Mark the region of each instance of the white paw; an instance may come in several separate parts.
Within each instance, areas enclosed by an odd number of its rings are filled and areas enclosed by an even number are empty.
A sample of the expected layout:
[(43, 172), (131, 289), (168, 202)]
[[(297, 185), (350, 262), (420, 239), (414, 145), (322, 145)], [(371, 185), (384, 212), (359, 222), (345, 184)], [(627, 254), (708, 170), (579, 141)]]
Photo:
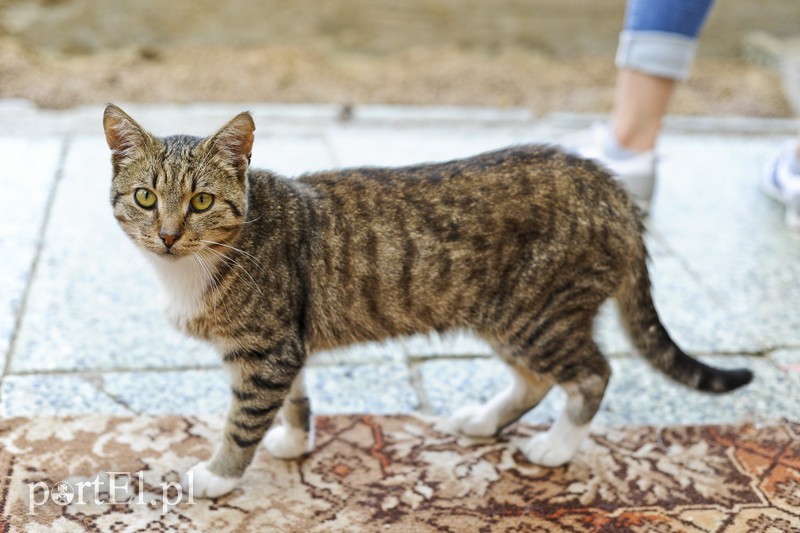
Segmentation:
[(556, 467), (564, 464), (571, 460), (576, 450), (571, 446), (555, 441), (548, 433), (542, 433), (531, 438), (527, 443), (522, 446), (522, 452), (530, 462), (543, 466), (550, 467)]
[(234, 489), (239, 478), (225, 478), (212, 473), (207, 467), (208, 461), (203, 461), (192, 467), (183, 477), (181, 484), (183, 488), (191, 493), (194, 497), (207, 498), (215, 498), (226, 494)]
[(313, 445), (313, 434), (298, 428), (294, 428), (283, 425), (271, 427), (264, 439), (264, 443), (268, 451), (273, 457), (281, 459), (295, 459), (309, 452)]
[(472, 437), (490, 437), (495, 435), (498, 429), (496, 420), (485, 412), (485, 410), (482, 406), (474, 405), (468, 405), (458, 409), (451, 417), (445, 426), (449, 431), (463, 434)]

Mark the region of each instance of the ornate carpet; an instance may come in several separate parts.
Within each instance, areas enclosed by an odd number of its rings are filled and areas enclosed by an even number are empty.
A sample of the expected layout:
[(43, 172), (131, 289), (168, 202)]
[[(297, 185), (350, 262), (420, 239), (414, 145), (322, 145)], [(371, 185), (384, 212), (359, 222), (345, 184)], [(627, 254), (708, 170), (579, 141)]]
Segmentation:
[(661, 428), (635, 427), (596, 429), (572, 464), (551, 470), (527, 464), (514, 443), (542, 429), (515, 424), (496, 441), (477, 441), (440, 432), (432, 421), (409, 416), (337, 416), (316, 418), (317, 440), (314, 453), (300, 461), (278, 462), (261, 449), (237, 490), (216, 500), (191, 500), (179, 491), (179, 473), (210, 454), (223, 422), (218, 418), (203, 420), (191, 417), (96, 417), (12, 419), (0, 423), (0, 531), (224, 531), (469, 532), (725, 532), (800, 533), (800, 423), (787, 422), (759, 427), (753, 425)]

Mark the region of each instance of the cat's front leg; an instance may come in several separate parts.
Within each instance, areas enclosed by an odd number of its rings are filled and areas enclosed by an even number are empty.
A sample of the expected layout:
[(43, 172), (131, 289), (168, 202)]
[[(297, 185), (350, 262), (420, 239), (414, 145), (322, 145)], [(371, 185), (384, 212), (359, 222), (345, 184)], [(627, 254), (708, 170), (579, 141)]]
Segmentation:
[(222, 441), (211, 459), (195, 465), (183, 479), (195, 497), (217, 497), (230, 492), (251, 462), (258, 445), (271, 425), (289, 392), (305, 360), (305, 354), (299, 342), (283, 342), (264, 349), (235, 351), (225, 355), (232, 379), (232, 401), (227, 418)]

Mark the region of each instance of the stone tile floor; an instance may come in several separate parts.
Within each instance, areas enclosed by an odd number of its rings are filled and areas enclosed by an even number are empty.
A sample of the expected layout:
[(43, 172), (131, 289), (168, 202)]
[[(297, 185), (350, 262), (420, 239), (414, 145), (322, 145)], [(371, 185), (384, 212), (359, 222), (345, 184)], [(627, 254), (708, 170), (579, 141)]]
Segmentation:
[[(159, 313), (157, 279), (114, 222), (108, 203), (110, 164), (101, 128), (101, 107), (85, 107), (64, 111), (38, 111), (23, 101), (0, 101), (0, 260), (0, 416), (94, 413), (224, 413), (228, 399), (227, 379), (215, 352), (172, 331)], [(659, 184), (648, 227), (656, 301), (666, 324), (684, 348), (720, 366), (749, 366), (758, 375), (752, 386), (725, 397), (711, 397), (673, 385), (633, 355), (609, 306), (598, 319), (597, 336), (615, 371), (597, 424), (671, 424), (800, 418), (800, 289), (800, 235), (783, 228), (781, 209), (756, 190), (760, 166), (800, 125), (793, 121), (710, 118), (670, 119), (662, 143)], [(556, 115), (537, 119), (524, 110), (445, 108), (362, 107), (341, 121), (338, 106), (224, 105), (124, 105), (146, 127), (157, 134), (208, 134), (241, 109), (252, 109), (258, 129), (252, 164), (292, 175), (330, 167), (357, 165), (393, 165), (458, 157), (515, 143), (552, 141), (589, 123), (597, 117)], [(506, 384), (509, 373), (482, 342), (463, 333), (370, 344), (317, 355), (307, 376), (317, 413), (365, 412), (419, 412), (445, 414), (466, 403), (484, 401)], [(564, 399), (556, 390), (526, 420), (548, 422), (560, 409)]]

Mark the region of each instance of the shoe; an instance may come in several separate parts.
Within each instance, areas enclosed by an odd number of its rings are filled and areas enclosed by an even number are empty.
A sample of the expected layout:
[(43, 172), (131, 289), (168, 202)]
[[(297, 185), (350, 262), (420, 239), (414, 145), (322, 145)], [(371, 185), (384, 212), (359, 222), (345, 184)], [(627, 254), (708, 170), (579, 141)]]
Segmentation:
[(610, 171), (629, 193), (640, 208), (647, 214), (651, 203), (655, 187), (656, 177), (656, 157), (653, 151), (642, 152), (632, 157), (621, 159), (608, 158), (605, 153), (605, 148), (608, 137), (611, 133), (607, 125), (595, 124), (590, 128), (565, 137), (559, 144), (568, 153), (596, 161)]
[(793, 173), (789, 167), (795, 150), (795, 142), (789, 142), (777, 156), (765, 165), (762, 173), (761, 188), (765, 194), (783, 204), (786, 208), (785, 219), (787, 226), (793, 229), (800, 230), (800, 175)]

